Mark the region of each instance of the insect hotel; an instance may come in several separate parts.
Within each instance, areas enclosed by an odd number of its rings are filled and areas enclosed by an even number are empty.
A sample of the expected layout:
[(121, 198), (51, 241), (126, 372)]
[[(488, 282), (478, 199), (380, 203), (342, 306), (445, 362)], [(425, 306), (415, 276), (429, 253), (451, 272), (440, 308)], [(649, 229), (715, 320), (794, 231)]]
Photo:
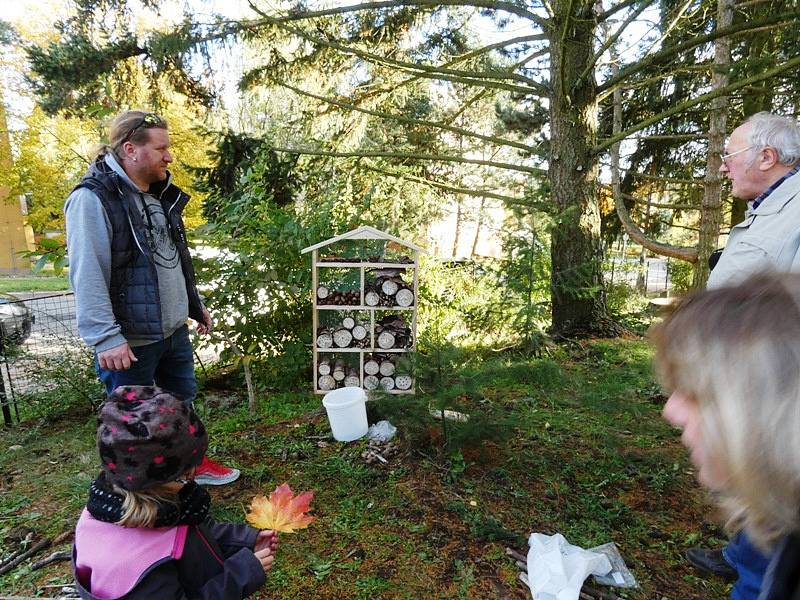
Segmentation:
[(415, 351), (419, 254), (422, 248), (372, 227), (363, 226), (349, 232), (303, 249), (302, 253), (311, 253), (312, 261), (313, 319), (313, 371), (315, 393), (322, 394), (339, 387), (356, 386), (369, 391), (380, 389), (391, 394), (414, 394), (411, 353)]

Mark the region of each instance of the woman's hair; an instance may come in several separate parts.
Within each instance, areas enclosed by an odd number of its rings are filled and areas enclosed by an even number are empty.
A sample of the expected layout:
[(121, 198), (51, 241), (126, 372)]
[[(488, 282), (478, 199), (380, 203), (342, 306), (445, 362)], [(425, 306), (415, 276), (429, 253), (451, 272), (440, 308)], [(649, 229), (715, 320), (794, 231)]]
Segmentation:
[(689, 295), (674, 313), (653, 329), (651, 335), (656, 345), (656, 365), (665, 388), (679, 391), (698, 404), (701, 422), (702, 442), (709, 456), (718, 460), (729, 477), (721, 493), (720, 500), (730, 532), (745, 528), (761, 549), (769, 549), (782, 535), (800, 531), (800, 274), (757, 275), (738, 286), (705, 291)]
[(121, 495), (124, 499), (122, 507), (123, 516), (114, 524), (132, 528), (138, 527), (151, 528), (155, 526), (159, 506), (167, 502), (178, 506), (178, 492), (170, 488), (168, 484), (163, 484), (158, 486), (138, 491), (130, 491), (116, 485), (112, 487), (116, 493)]
[(146, 144), (149, 139), (149, 134), (147, 130), (152, 128), (167, 129), (167, 122), (162, 118), (152, 113), (140, 110), (128, 110), (117, 115), (109, 124), (108, 144), (100, 144), (93, 149), (93, 156), (98, 157), (111, 153), (118, 159), (123, 158), (118, 154), (123, 142), (130, 141), (136, 145)]

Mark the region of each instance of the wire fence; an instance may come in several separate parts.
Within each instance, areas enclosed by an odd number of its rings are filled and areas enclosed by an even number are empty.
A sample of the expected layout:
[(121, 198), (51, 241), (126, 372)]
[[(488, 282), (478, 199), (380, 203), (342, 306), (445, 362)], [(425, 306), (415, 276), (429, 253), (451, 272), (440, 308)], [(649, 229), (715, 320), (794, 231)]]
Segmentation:
[(607, 260), (606, 273), (606, 281), (611, 284), (623, 282), (647, 295), (668, 295), (672, 288), (672, 282), (670, 276), (670, 259), (654, 258), (647, 258), (643, 260), (622, 256), (611, 255)]
[(80, 394), (91, 394), (88, 378), (92, 375), (92, 355), (77, 334), (74, 296), (71, 292), (54, 294), (30, 293), (20, 293), (0, 298), (0, 407), (5, 425), (11, 425), (13, 420), (20, 421), (20, 409), (34, 397), (59, 387), (67, 387)]

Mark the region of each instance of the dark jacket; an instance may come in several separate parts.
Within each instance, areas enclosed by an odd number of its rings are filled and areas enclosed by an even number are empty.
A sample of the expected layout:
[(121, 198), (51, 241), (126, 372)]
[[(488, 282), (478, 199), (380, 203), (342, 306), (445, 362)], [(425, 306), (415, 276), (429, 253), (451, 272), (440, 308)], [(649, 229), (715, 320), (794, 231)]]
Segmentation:
[(262, 566), (252, 551), (259, 531), (245, 525), (219, 524), (208, 518), (202, 525), (188, 525), (150, 530), (123, 527), (95, 519), (85, 510), (78, 523), (73, 551), (73, 566), (77, 589), (81, 598), (89, 600), (106, 600), (119, 598), (127, 600), (176, 599), (240, 600), (253, 593), (264, 584), (266, 578)]
[[(110, 298), (114, 316), (124, 336), (151, 337), (155, 342), (162, 338), (161, 312), (152, 308), (161, 305), (156, 267), (151, 248), (135, 233), (145, 228), (141, 215), (132, 205), (133, 199), (117, 173), (100, 157), (91, 166), (74, 190), (84, 188), (94, 193), (99, 199), (112, 227)], [(157, 198), (161, 204), (168, 221), (170, 235), (176, 246), (185, 281), (190, 318), (203, 323), (203, 306), (196, 287), (196, 279), (192, 264), (181, 214), (189, 200), (189, 196), (171, 182), (171, 177), (164, 181), (151, 185), (149, 193)]]

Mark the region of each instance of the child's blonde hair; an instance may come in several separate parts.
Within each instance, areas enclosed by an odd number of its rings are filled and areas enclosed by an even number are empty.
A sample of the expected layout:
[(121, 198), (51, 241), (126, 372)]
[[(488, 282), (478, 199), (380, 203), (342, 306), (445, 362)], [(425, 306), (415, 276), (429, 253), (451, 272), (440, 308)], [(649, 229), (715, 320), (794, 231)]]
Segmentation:
[(121, 526), (133, 528), (137, 527), (150, 528), (154, 527), (157, 519), (159, 506), (168, 503), (178, 506), (178, 492), (171, 488), (169, 484), (163, 484), (158, 486), (138, 491), (130, 491), (114, 485), (114, 491), (123, 497), (122, 516), (115, 524)]

